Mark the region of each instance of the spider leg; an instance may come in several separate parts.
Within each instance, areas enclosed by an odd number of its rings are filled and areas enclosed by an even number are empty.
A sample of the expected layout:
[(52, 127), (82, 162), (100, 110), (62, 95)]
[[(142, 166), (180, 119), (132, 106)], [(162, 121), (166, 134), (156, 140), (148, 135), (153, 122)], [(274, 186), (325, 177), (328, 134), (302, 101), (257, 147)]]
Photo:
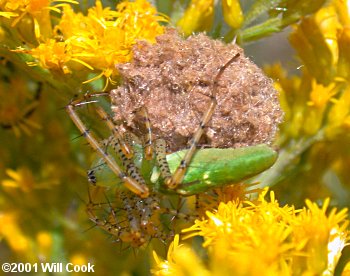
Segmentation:
[(88, 188), (88, 193), (89, 201), (87, 205), (86, 206), (86, 212), (91, 221), (97, 226), (114, 236), (119, 240), (120, 236), (122, 233), (122, 227), (116, 223), (112, 223), (108, 220), (103, 220), (99, 219), (97, 215), (95, 213), (95, 206), (98, 206), (99, 204), (93, 202), (91, 198), (90, 190)]
[(234, 56), (220, 68), (213, 82), (213, 88), (212, 93), (210, 97), (211, 102), (207, 110), (203, 115), (201, 121), (192, 138), (190, 142), (190, 146), (188, 150), (174, 173), (171, 178), (166, 179), (165, 183), (170, 189), (174, 189), (182, 182), (189, 164), (190, 163), (195, 152), (198, 144), (204, 132), (204, 130), (210, 120), (211, 119), (217, 105), (216, 95), (216, 91), (218, 86), (218, 82), (221, 76), (225, 70), (239, 55), (238, 53)]
[[(162, 178), (163, 178), (165, 183), (170, 180), (171, 180), (172, 176), (168, 163), (166, 159), (166, 141), (163, 139), (157, 139), (155, 142), (155, 152), (157, 163), (160, 169), (160, 173)], [(194, 215), (185, 214), (180, 211), (181, 207), (180, 205), (179, 208), (161, 208), (162, 213), (166, 213), (172, 215), (173, 215), (174, 220), (176, 218), (183, 219), (188, 221), (197, 217), (198, 216)]]
[(157, 139), (155, 142), (155, 150), (157, 163), (160, 169), (160, 171), (161, 175), (165, 182), (166, 183), (170, 181), (172, 176), (168, 163), (166, 159), (166, 141), (163, 139)]
[[(77, 114), (75, 110), (76, 107), (82, 104), (80, 101), (75, 101), (66, 106), (66, 110), (74, 123), (83, 135), (87, 140), (90, 145), (101, 157), (106, 163), (109, 167), (122, 181), (125, 187), (126, 187), (133, 192), (143, 198), (148, 197), (149, 193), (149, 189), (144, 183), (138, 182), (138, 179), (133, 179), (133, 171), (131, 167), (129, 171), (132, 173), (128, 176), (109, 154), (104, 151), (99, 144), (96, 139), (88, 130)], [(128, 160), (126, 156), (122, 153), (121, 149), (121, 158), (125, 157), (126, 160)]]
[(133, 247), (139, 247), (143, 245), (146, 241), (146, 240), (141, 230), (140, 219), (141, 215), (137, 213), (137, 208), (135, 208), (137, 201), (135, 203), (135, 198), (125, 193), (121, 193), (121, 200), (122, 200), (127, 217), (130, 230), (125, 232), (121, 235), (121, 240), (124, 242), (129, 243)]
[(141, 121), (144, 125), (146, 129), (146, 133), (143, 138), (144, 151), (145, 159), (148, 160), (152, 160), (153, 158), (153, 147), (152, 132), (151, 125), (149, 117), (147, 110), (145, 106), (143, 106), (136, 112), (138, 116), (139, 115)]
[[(112, 141), (112, 146), (115, 151), (119, 156), (122, 162), (123, 167), (127, 170), (126, 171), (127, 175), (129, 176), (135, 181), (144, 187), (148, 189), (145, 182), (144, 178), (141, 175), (138, 168), (134, 163), (133, 160), (128, 159), (126, 155), (123, 153), (122, 146), (120, 145), (118, 140), (114, 139)], [(143, 196), (138, 195), (141, 197)], [(150, 194), (146, 195), (149, 196), (149, 195)]]
[[(91, 168), (87, 171), (87, 176), (89, 183), (93, 184), (91, 185), (96, 185), (98, 181), (97, 182), (96, 172), (103, 170), (103, 168), (106, 164), (103, 158), (100, 158), (95, 166)], [(104, 152), (107, 153), (109, 145), (113, 142), (114, 136), (109, 136), (108, 138), (103, 140), (100, 143), (102, 147), (103, 145)]]
[(159, 216), (160, 205), (159, 198), (153, 194), (147, 198), (141, 201), (137, 201), (136, 208), (138, 208), (140, 215), (140, 225), (142, 230), (144, 234), (152, 238), (155, 237), (160, 236), (159, 233), (162, 233), (157, 227), (153, 221), (152, 222), (152, 218), (156, 212)]
[(104, 111), (102, 107), (98, 106), (96, 107), (96, 111), (101, 118), (105, 121), (106, 121), (108, 127), (111, 131), (114, 137), (118, 142), (123, 153), (128, 159), (131, 159), (132, 158), (134, 153), (132, 147), (123, 139), (119, 133), (118, 127), (112, 122), (112, 120), (108, 114)]
[(104, 164), (101, 164), (98, 166), (88, 170), (87, 173), (88, 182), (92, 184), (92, 185), (96, 185), (97, 181), (96, 176), (95, 174), (97, 170), (101, 169), (101, 166)]

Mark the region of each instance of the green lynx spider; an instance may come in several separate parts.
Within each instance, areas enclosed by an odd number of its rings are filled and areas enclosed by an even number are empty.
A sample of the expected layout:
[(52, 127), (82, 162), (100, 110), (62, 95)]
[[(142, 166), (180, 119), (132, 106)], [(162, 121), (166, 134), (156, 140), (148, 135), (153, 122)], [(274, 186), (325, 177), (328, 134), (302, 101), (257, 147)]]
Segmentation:
[[(168, 214), (177, 218), (187, 218), (192, 215), (184, 214), (175, 208), (167, 208), (162, 206), (161, 201), (165, 195), (170, 194), (180, 195), (180, 199), (184, 196), (197, 195), (212, 189), (239, 182), (257, 174), (271, 167), (277, 158), (277, 153), (271, 148), (264, 144), (236, 149), (218, 149), (214, 148), (202, 149), (196, 149), (206, 126), (210, 120), (217, 104), (216, 95), (217, 84), (223, 72), (238, 57), (238, 53), (219, 69), (212, 84), (212, 92), (210, 105), (203, 115), (201, 121), (189, 143), (190, 148), (166, 155), (166, 141), (162, 139), (153, 140), (151, 125), (147, 112), (147, 108), (143, 107), (137, 111), (141, 123), (146, 130), (144, 136), (140, 138), (132, 133), (119, 134), (118, 127), (101, 107), (96, 107), (97, 114), (105, 121), (112, 135), (107, 139), (99, 142), (83, 123), (75, 109), (80, 106), (93, 101), (79, 100), (72, 102), (65, 108), (74, 123), (91, 146), (96, 151), (100, 157), (98, 165), (88, 172), (89, 181), (97, 185), (97, 176), (99, 165), (107, 165), (110, 171), (104, 170), (103, 174), (111, 173), (115, 180), (106, 186), (113, 186), (120, 182), (132, 192), (120, 192), (119, 199), (124, 207), (118, 207), (121, 215), (110, 205), (109, 217), (101, 220), (95, 212), (102, 206), (92, 202), (90, 197), (87, 209), (88, 216), (95, 224), (117, 238), (117, 240), (129, 243), (134, 247), (139, 247), (152, 238), (157, 238), (164, 241), (166, 235), (160, 225), (151, 220), (154, 215)], [(109, 93), (99, 93), (86, 96), (89, 98), (109, 95)]]
[[(140, 171), (143, 162), (154, 162), (160, 171), (160, 176), (152, 188), (163, 192), (176, 193), (187, 196), (203, 192), (207, 190), (240, 181), (255, 175), (267, 169), (275, 162), (277, 155), (275, 151), (266, 145), (260, 145), (235, 149), (217, 149), (213, 148), (197, 150), (197, 146), (206, 126), (210, 120), (217, 104), (215, 96), (217, 83), (224, 70), (237, 58), (238, 53), (219, 69), (212, 85), (211, 103), (203, 115), (202, 119), (189, 144), (189, 149), (166, 155), (165, 151), (166, 143), (163, 139), (152, 140), (151, 124), (148, 118), (146, 106), (138, 112), (147, 130), (143, 141), (144, 157), (139, 160), (133, 160), (134, 156), (133, 152), (137, 149), (136, 139), (130, 142), (130, 137), (126, 138), (119, 134), (117, 128), (102, 108), (98, 108), (97, 112), (107, 124), (113, 134), (109, 142), (114, 148), (121, 161), (117, 162), (104, 148), (88, 130), (74, 109), (84, 103), (80, 101), (75, 101), (66, 106), (66, 110), (75, 124), (91, 146), (100, 156), (115, 175), (120, 178), (125, 187), (142, 198), (149, 197), (149, 180), (144, 180)], [(109, 95), (107, 93), (92, 94), (92, 97)]]

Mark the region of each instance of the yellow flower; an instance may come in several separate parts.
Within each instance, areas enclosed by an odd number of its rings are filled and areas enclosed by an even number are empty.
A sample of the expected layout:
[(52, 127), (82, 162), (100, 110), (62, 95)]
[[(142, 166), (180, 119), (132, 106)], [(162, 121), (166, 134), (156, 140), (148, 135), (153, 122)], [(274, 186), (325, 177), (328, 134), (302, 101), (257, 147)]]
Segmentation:
[(38, 250), (40, 255), (40, 259), (48, 261), (48, 260), (51, 256), (53, 244), (53, 237), (51, 233), (46, 231), (40, 231), (36, 236), (37, 246), (38, 244)]
[(304, 18), (299, 25), (295, 27), (293, 32), (290, 37), (291, 44), (295, 47), (300, 57), (306, 66), (310, 74), (316, 78), (317, 82), (327, 85), (335, 79), (342, 80), (348, 80), (350, 76), (350, 50), (349, 45), (350, 41), (349, 28), (350, 19), (349, 12), (349, 4), (343, 0), (333, 0), (328, 3), (328, 5), (322, 8), (317, 12), (311, 16)]
[[(24, 52), (30, 54), (37, 59), (41, 66), (44, 68), (55, 71), (59, 71), (62, 70), (65, 74), (72, 73), (68, 66), (70, 62), (75, 61), (82, 64), (86, 66), (90, 69), (94, 69), (92, 67), (81, 62), (79, 59), (75, 58), (74, 53), (72, 53), (71, 48), (69, 44), (65, 42), (58, 42), (54, 39), (48, 39), (45, 43), (41, 43), (38, 47), (31, 50), (19, 49), (18, 48), (17, 52)], [(28, 65), (32, 66), (36, 66), (38, 64), (35, 62), (29, 62)]]
[(17, 188), (21, 188), (22, 190), (26, 192), (30, 191), (34, 187), (35, 183), (34, 177), (31, 171), (26, 167), (21, 167), (16, 171), (11, 169), (7, 169), (6, 171), (7, 175), (12, 179), (8, 179), (2, 180), (1, 184), (5, 187)]
[[(272, 201), (267, 203), (263, 198), (264, 193), (260, 197), (257, 205), (251, 202), (228, 202), (227, 204), (221, 203), (216, 211), (212, 212), (207, 211), (207, 215), (208, 219), (200, 221), (198, 219), (193, 226), (182, 232), (192, 232), (187, 237), (199, 235), (204, 237), (203, 247), (207, 247), (210, 255), (210, 268), (214, 275), (226, 275), (230, 274), (239, 275), (269, 275), (278, 271), (282, 271), (286, 264), (286, 258), (290, 257), (291, 251), (295, 246), (289, 242), (291, 231), (286, 222), (290, 220), (296, 212), (293, 207), (280, 207), (271, 193)], [(254, 257), (253, 265), (251, 261)]]
[(40, 257), (40, 261), (47, 260), (50, 256), (52, 248), (52, 236), (50, 233), (43, 231), (38, 232), (36, 236), (36, 240), (34, 240), (21, 229), (20, 222), (24, 219), (20, 215), (14, 212), (2, 212), (0, 215), (0, 239), (6, 242), (8, 246), (21, 260), (33, 263), (38, 262), (38, 257)]
[[(16, 26), (25, 16), (29, 15), (33, 19), (34, 23), (34, 27), (35, 37), (38, 38), (41, 36), (42, 29), (44, 29), (47, 36), (51, 30), (51, 25), (48, 11), (51, 10), (58, 12), (60, 12), (59, 7), (68, 3), (76, 4), (80, 3), (73, 0), (56, 0), (58, 1), (44, 0), (0, 0), (0, 16), (10, 19), (15, 18), (12, 22), (11, 27)], [(60, 2), (52, 6), (49, 5), (55, 2)]]
[(295, 26), (290, 38), (291, 43), (297, 51), (299, 56), (306, 66), (310, 74), (316, 78), (318, 82), (327, 85), (332, 81), (336, 74), (336, 65), (338, 61), (338, 51), (337, 34), (341, 27), (337, 16), (336, 9), (331, 5), (321, 9), (312, 16), (304, 18), (299, 25)]
[(127, 62), (132, 58), (132, 47), (137, 40), (144, 39), (155, 43), (155, 37), (163, 33), (164, 27), (159, 23), (167, 20), (164, 16), (158, 15), (156, 9), (149, 4), (146, 0), (138, 0), (134, 2), (124, 1), (117, 5), (116, 11), (113, 11), (109, 8), (103, 8), (100, 1), (96, 1), (95, 7), (90, 8), (86, 16), (81, 13), (77, 13), (69, 6), (64, 6), (62, 18), (54, 30), (56, 34), (56, 39), (50, 39), (31, 50), (20, 49), (16, 51), (29, 53), (39, 61), (30, 65), (35, 65), (39, 63), (41, 67), (53, 70), (59, 70), (66, 74), (74, 71), (78, 72), (85, 68), (99, 72), (95, 77), (85, 82), (93, 81), (103, 76), (107, 79), (106, 87), (109, 81), (113, 82), (113, 77), (117, 75), (116, 64)]
[(277, 63), (264, 67), (264, 70), (267, 75), (275, 80), (274, 84), (275, 88), (279, 93), (279, 97), (281, 108), (284, 112), (284, 121), (289, 122), (295, 114), (292, 110), (292, 106), (298, 98), (295, 92), (299, 90), (301, 80), (297, 77), (289, 78), (287, 76), (287, 72), (285, 71), (280, 63)]
[(31, 251), (31, 244), (29, 239), (24, 235), (19, 227), (18, 228), (17, 221), (17, 216), (13, 213), (0, 213), (0, 237), (4, 238), (8, 244), (11, 249), (18, 253), (25, 253)]
[(225, 22), (231, 27), (235, 29), (239, 28), (243, 22), (244, 16), (243, 18), (243, 13), (240, 5), (240, 1), (238, 0), (222, 0), (222, 8)]
[(282, 109), (285, 113), (285, 121), (280, 125), (281, 134), (288, 138), (294, 138), (302, 136), (305, 121), (308, 117), (306, 113), (308, 109), (306, 104), (310, 98), (310, 91), (312, 80), (309, 75), (304, 73), (301, 77), (297, 76), (287, 76), (287, 74), (282, 68), (280, 64), (276, 64), (265, 68), (265, 72), (271, 77), (276, 80), (275, 87), (278, 90)]
[(40, 91), (35, 92), (34, 96), (28, 88), (28, 83), (22, 78), (17, 74), (12, 74), (8, 82), (0, 82), (0, 96), (2, 100), (0, 102), (0, 126), (6, 129), (11, 129), (14, 133), (16, 137), (20, 136), (23, 131), (26, 135), (31, 135), (33, 129), (40, 129), (41, 127), (38, 123), (31, 119), (30, 117), (37, 107), (38, 103), (37, 99)]
[(60, 172), (54, 164), (46, 161), (46, 164), (42, 165), (41, 170), (39, 175), (34, 176), (34, 172), (27, 167), (20, 167), (16, 170), (10, 169), (6, 169), (6, 174), (11, 178), (5, 179), (0, 182), (2, 186), (9, 188), (18, 188), (25, 192), (29, 192), (33, 189), (47, 189), (51, 188), (56, 185), (60, 184), (59, 177), (52, 177), (57, 176)]
[(200, 259), (191, 248), (185, 245), (179, 245), (179, 235), (175, 235), (174, 241), (170, 244), (167, 256), (167, 260), (161, 260), (158, 256), (154, 250), (153, 255), (155, 262), (155, 266), (151, 271), (153, 275), (163, 276), (168, 275), (177, 275), (182, 276), (189, 275), (200, 275), (207, 276), (211, 275), (208, 271), (204, 266)]
[(192, 0), (181, 19), (177, 22), (177, 26), (179, 26), (186, 36), (190, 35), (194, 32), (209, 31), (212, 27), (214, 16), (214, 0)]
[(321, 128), (323, 121), (324, 117), (324, 113), (329, 103), (332, 98), (339, 90), (339, 89), (335, 83), (330, 83), (327, 87), (321, 84), (317, 84), (316, 80), (314, 78), (312, 81), (310, 95), (310, 101), (307, 102), (308, 107), (306, 111), (307, 115), (304, 122), (304, 133), (312, 135), (316, 133)]
[(347, 86), (344, 90), (339, 98), (335, 100), (333, 105), (330, 109), (328, 116), (328, 121), (326, 126), (325, 133), (328, 138), (333, 138), (349, 133), (350, 127), (350, 86)]
[(310, 75), (308, 71), (303, 70), (301, 76), (288, 76), (281, 66), (278, 64), (265, 68), (265, 72), (271, 77), (277, 80), (274, 87), (279, 91), (281, 106), (285, 113), (285, 121), (281, 126), (281, 136), (284, 135), (284, 138), (294, 138), (309, 137), (316, 134), (325, 129), (325, 137), (333, 139), (347, 133), (350, 127), (350, 109), (349, 86), (347, 82), (335, 78), (327, 85), (319, 84), (317, 80)]
[(326, 87), (322, 85), (317, 84), (315, 80), (313, 80), (312, 85), (312, 89), (310, 93), (310, 100), (307, 105), (320, 109), (324, 108), (335, 94), (336, 94), (335, 85), (336, 84), (332, 83), (328, 86)]
[(8, 18), (14, 17), (18, 17), (16, 21), (12, 24), (14, 25), (18, 23), (19, 19), (23, 18), (26, 14), (35, 15), (41, 12), (45, 9), (49, 7), (51, 1), (47, 0), (31, 0), (33, 1), (27, 0), (4, 0), (0, 1), (0, 7), (3, 12), (0, 13), (0, 16), (7, 13), (11, 15), (9, 16), (4, 16)]
[(260, 192), (263, 190), (255, 187), (258, 183), (253, 183), (249, 184), (245, 183), (238, 183), (236, 184), (228, 185), (214, 190), (210, 193), (205, 193), (197, 195), (196, 204), (197, 204), (196, 208), (199, 212), (199, 216), (205, 215), (206, 210), (209, 210), (217, 208), (220, 202), (226, 203), (230, 201), (238, 200), (243, 201), (248, 199), (249, 194)]
[(84, 254), (80, 253), (77, 253), (73, 255), (70, 258), (70, 262), (74, 264), (72, 265), (80, 265), (78, 266), (86, 265), (88, 263), (88, 259), (87, 258)]
[[(292, 206), (279, 206), (273, 192), (270, 193), (270, 201), (265, 200), (266, 190), (258, 196), (257, 204), (249, 201), (221, 203), (216, 211), (207, 211), (207, 219), (196, 220), (193, 226), (182, 231), (189, 232), (186, 238), (198, 235), (204, 238), (203, 247), (207, 249), (208, 258), (208, 267), (211, 275), (330, 275), (334, 270), (336, 264), (340, 258), (341, 252), (349, 239), (347, 228), (349, 222), (346, 219), (348, 210), (344, 209), (338, 212), (334, 208), (327, 214), (329, 199), (325, 200), (322, 209), (307, 199), (306, 203), (307, 207), (301, 210), (297, 210)], [(160, 261), (156, 253), (155, 255), (157, 265), (152, 272), (157, 275), (179, 275), (177, 271), (184, 271), (191, 265), (187, 264), (192, 262), (192, 267), (203, 266), (202, 261), (197, 258), (188, 257), (184, 264), (174, 259), (174, 253), (180, 248), (178, 236), (168, 251), (168, 261)], [(187, 252), (188, 256), (192, 254)]]
[[(220, 203), (217, 211), (211, 212), (207, 211), (207, 216), (209, 219), (202, 221), (196, 221), (194, 226), (183, 231), (185, 232), (195, 232), (188, 235), (187, 237), (199, 235), (204, 237), (203, 247), (207, 247), (211, 258), (210, 262), (212, 271), (219, 275), (224, 275), (227, 273), (237, 275), (259, 275), (260, 267), (265, 267), (264, 275), (269, 275), (274, 272), (279, 271), (285, 266), (286, 258), (291, 255), (290, 251), (295, 246), (289, 242), (291, 230), (286, 223), (292, 218), (295, 212), (294, 208), (286, 206), (281, 208), (275, 199), (273, 193), (271, 193), (271, 202), (266, 202), (263, 198), (263, 192), (258, 201), (257, 205), (249, 201), (243, 202), (235, 201), (237, 202)], [(251, 258), (256, 259), (255, 266), (251, 264)]]
[(344, 209), (338, 212), (334, 207), (327, 216), (326, 212), (329, 206), (330, 199), (329, 198), (324, 201), (322, 208), (309, 200), (306, 200), (306, 204), (307, 208), (304, 208), (296, 218), (292, 226), (293, 230), (293, 241), (298, 243), (305, 242), (305, 245), (302, 251), (305, 255), (305, 257), (296, 259), (293, 265), (295, 270), (300, 269), (304, 269), (314, 275), (319, 275), (326, 272), (334, 272), (335, 267), (341, 255), (341, 252), (349, 238), (347, 228), (350, 222), (346, 220), (348, 209)]

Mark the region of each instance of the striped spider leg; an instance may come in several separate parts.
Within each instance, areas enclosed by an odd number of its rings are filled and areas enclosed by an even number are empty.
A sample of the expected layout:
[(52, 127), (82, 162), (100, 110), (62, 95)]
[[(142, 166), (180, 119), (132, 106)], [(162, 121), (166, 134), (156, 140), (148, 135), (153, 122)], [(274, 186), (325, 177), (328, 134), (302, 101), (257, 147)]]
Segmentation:
[[(138, 180), (127, 174), (121, 167), (101, 146), (92, 133), (87, 129), (75, 110), (78, 107), (86, 103), (79, 100), (72, 102), (66, 106), (66, 110), (74, 123), (86, 139), (90, 145), (100, 156), (105, 162), (112, 171), (121, 179), (124, 186), (136, 194), (143, 198), (148, 197), (149, 193), (148, 187), (143, 183), (139, 183)], [(121, 141), (120, 137), (117, 132), (113, 132), (114, 138), (114, 146), (121, 150), (121, 155), (123, 159), (128, 160), (128, 155), (124, 152), (131, 153), (129, 149), (124, 147), (120, 142)], [(100, 96), (99, 94), (94, 94), (93, 96)], [(104, 93), (100, 95), (103, 96), (107, 95)], [(109, 123), (108, 127), (112, 127)]]

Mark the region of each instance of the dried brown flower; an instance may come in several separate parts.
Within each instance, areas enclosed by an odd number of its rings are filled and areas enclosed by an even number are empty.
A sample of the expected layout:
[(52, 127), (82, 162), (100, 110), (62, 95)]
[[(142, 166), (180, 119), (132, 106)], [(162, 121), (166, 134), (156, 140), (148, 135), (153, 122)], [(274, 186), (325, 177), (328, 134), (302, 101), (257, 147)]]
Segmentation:
[(175, 30), (169, 29), (165, 34), (157, 37), (157, 43), (153, 44), (140, 40), (134, 47), (134, 56), (132, 62), (117, 66), (124, 81), (123, 85), (111, 91), (111, 95), (115, 120), (124, 123), (125, 128), (137, 133), (142, 129), (135, 111), (143, 105), (147, 108), (155, 137), (161, 137), (166, 140), (171, 150), (175, 151), (186, 147), (189, 140), (198, 126), (204, 111), (208, 108), (214, 79), (217, 74), (219, 68), (239, 52), (240, 55), (224, 72), (219, 80), (216, 97), (218, 102), (215, 112), (206, 130), (201, 144), (213, 147), (223, 148), (232, 147), (238, 147), (263, 143), (270, 144), (276, 133), (278, 125), (281, 121), (283, 116), (272, 80), (265, 76), (261, 69), (244, 56), (243, 50), (235, 44), (225, 44), (218, 40), (214, 40), (203, 34), (194, 35), (186, 39), (182, 38)]

